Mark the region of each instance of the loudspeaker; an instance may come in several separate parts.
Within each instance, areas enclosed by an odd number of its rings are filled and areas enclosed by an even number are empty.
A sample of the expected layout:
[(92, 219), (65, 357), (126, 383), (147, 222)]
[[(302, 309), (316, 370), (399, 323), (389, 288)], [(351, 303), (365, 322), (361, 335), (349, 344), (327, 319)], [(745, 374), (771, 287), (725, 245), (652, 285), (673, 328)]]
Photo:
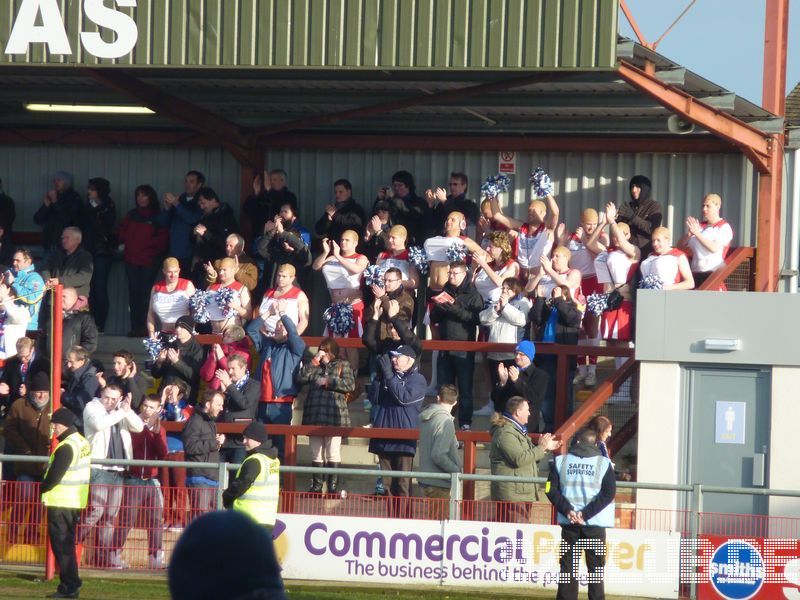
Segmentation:
[(667, 125), (668, 132), (681, 135), (692, 133), (695, 128), (694, 124), (685, 120), (677, 115), (672, 115), (668, 118)]

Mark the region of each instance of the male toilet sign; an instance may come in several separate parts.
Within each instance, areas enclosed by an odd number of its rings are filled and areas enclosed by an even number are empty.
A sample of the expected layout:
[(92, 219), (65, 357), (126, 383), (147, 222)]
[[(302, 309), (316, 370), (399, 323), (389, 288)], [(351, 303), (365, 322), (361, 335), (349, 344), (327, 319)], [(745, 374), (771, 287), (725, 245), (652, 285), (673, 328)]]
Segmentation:
[(498, 172), (502, 174), (516, 174), (516, 152), (502, 151), (497, 154), (499, 154), (499, 161)]
[(717, 401), (715, 408), (716, 412), (715, 425), (715, 443), (722, 444), (745, 444), (746, 404), (742, 402)]

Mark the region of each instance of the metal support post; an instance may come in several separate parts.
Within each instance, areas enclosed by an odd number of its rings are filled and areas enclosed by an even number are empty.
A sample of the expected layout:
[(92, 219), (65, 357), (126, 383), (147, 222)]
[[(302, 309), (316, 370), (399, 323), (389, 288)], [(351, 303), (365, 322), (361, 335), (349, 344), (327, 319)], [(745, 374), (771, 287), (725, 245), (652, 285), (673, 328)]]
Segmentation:
[(220, 463), (218, 467), (218, 484), (216, 492), (216, 510), (223, 510), (223, 491), (227, 488), (228, 472), (229, 463)]
[(458, 520), (460, 517), (460, 503), (461, 499), (460, 488), (460, 474), (457, 472), (451, 474), (450, 487), (449, 516), (449, 520)]

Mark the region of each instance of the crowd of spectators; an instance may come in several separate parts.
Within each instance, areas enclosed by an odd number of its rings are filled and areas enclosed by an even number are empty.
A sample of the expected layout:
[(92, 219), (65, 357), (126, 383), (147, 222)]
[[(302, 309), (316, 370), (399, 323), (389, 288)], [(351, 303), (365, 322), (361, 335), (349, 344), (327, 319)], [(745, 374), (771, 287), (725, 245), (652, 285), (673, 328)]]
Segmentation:
[[(33, 220), (42, 227), (43, 256), (12, 245), (13, 200), (0, 225), (0, 260), (6, 261), (0, 281), (0, 402), (7, 417), (7, 452), (46, 453), (44, 437), (50, 378), (49, 289), (62, 284), (63, 359), (62, 404), (71, 409), (96, 458), (163, 458), (193, 462), (240, 462), (246, 453), (241, 437), (217, 433), (216, 423), (289, 424), (302, 385), (307, 387), (302, 424), (349, 427), (352, 400), (366, 396), (375, 428), (421, 429), (420, 461), (426, 471), (450, 473), (460, 468), (454, 431), (471, 429), (475, 414), (492, 414), (492, 473), (526, 475), (555, 443), (548, 435), (535, 447), (526, 433), (555, 430), (555, 357), (536, 351), (536, 344), (631, 343), (636, 284), (668, 290), (691, 289), (723, 263), (734, 233), (721, 216), (721, 197), (711, 193), (703, 200), (701, 220), (691, 216), (676, 247), (644, 175), (630, 179), (630, 197), (599, 210), (587, 206), (572, 228), (560, 221), (558, 204), (550, 189), (530, 202), (525, 221), (511, 217), (499, 191), (485, 193), (482, 203), (468, 198), (469, 183), (464, 173), (451, 173), (448, 192), (441, 187), (418, 194), (413, 174), (398, 170), (369, 207), (353, 198), (352, 185), (344, 178), (333, 183), (333, 198), (310, 230), (303, 226), (298, 198), (286, 188), (286, 173), (275, 169), (255, 179), (252, 194), (242, 205), (242, 224), (197, 170), (186, 173), (183, 194), (166, 193), (161, 201), (152, 186), (142, 184), (134, 191), (134, 206), (119, 222), (107, 179), (90, 178), (85, 201), (74, 188), (71, 174), (59, 171)], [(92, 465), (92, 506), (81, 533), (105, 554), (91, 559), (114, 566), (139, 506), (158, 507), (157, 528), (185, 525), (187, 498), (153, 491), (151, 482), (190, 488), (192, 515), (211, 508), (219, 482), (217, 469), (130, 469)], [(137, 363), (130, 352), (119, 351), (107, 367), (92, 358), (109, 316), (109, 270), (121, 244), (128, 285), (131, 337), (143, 337), (152, 360)], [(418, 445), (410, 440), (372, 439), (369, 447), (383, 470), (411, 470)], [(489, 352), (482, 366), (491, 384), (490, 397), (475, 398), (475, 353), (460, 343), (479, 339), (514, 344), (515, 351)], [(312, 466), (337, 468), (341, 463), (341, 436), (310, 436)], [(570, 364), (570, 384), (592, 387), (597, 382), (594, 360), (580, 356)], [(317, 270), (329, 290), (331, 305), (313, 307), (306, 292)], [(422, 338), (454, 342), (452, 348), (432, 353), (430, 377), (422, 375)], [(337, 477), (312, 476), (310, 492), (338, 493), (341, 487)], [(393, 477), (388, 492), (401, 500), (411, 495), (411, 479)], [(421, 481), (428, 498), (447, 498), (444, 480)], [(123, 500), (117, 485), (147, 487), (137, 502)], [(164, 564), (160, 537), (149, 540), (151, 565)], [(325, 331), (309, 331), (310, 309), (325, 314)], [(300, 336), (323, 333), (324, 339), (313, 355)], [(205, 347), (195, 339), (198, 331), (219, 334), (219, 342)], [(491, 486), (497, 500), (517, 500), (502, 484)], [(163, 431), (160, 421), (185, 422), (182, 434)], [(411, 504), (399, 501), (391, 509), (396, 516), (410, 516)], [(361, 337), (367, 354), (336, 341)], [(27, 481), (41, 480), (41, 470), (30, 468), (17, 473)], [(155, 379), (158, 392), (149, 395), (145, 374)], [(283, 438), (272, 440), (283, 459)], [(426, 395), (437, 399), (423, 408)]]

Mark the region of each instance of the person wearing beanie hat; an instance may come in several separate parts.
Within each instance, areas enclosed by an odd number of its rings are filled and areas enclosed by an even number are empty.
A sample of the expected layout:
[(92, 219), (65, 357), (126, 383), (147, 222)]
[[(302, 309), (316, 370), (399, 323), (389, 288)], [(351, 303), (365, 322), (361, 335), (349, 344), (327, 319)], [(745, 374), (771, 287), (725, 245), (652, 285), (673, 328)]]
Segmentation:
[(55, 411), (51, 417), (54, 433), (59, 443), (52, 455), (41, 485), (42, 502), (47, 508), (47, 528), (50, 542), (60, 574), (60, 583), (55, 593), (49, 595), (50, 598), (78, 598), (82, 582), (79, 576), (75, 539), (76, 527), (82, 509), (88, 505), (91, 448), (89, 443), (76, 429), (73, 424), (76, 416), (68, 409), (62, 407)]
[(34, 223), (43, 227), (43, 244), (47, 254), (59, 248), (61, 235), (65, 227), (79, 225), (81, 220), (82, 201), (80, 196), (73, 187), (73, 178), (71, 174), (64, 171), (57, 171), (53, 177), (53, 187), (44, 195), (42, 205), (33, 216)]
[[(27, 396), (16, 399), (9, 409), (4, 425), (5, 453), (33, 456), (48, 456), (50, 448), (50, 382), (48, 374), (42, 371), (37, 371), (27, 377)], [(43, 463), (18, 463), (14, 465), (18, 484), (15, 488), (12, 510), (6, 534), (10, 543), (16, 543), (18, 531), (25, 521), (25, 514), (28, 506), (32, 506), (37, 501), (34, 483), (41, 482), (45, 469)], [(32, 510), (29, 525), (25, 529), (25, 538), (22, 543), (35, 543), (39, 535), (40, 512)]]
[(424, 231), (425, 225), (424, 220), (427, 210), (427, 205), (424, 199), (417, 195), (414, 178), (412, 174), (407, 171), (402, 170), (393, 174), (390, 188), (379, 188), (373, 211), (374, 213), (379, 202), (387, 202), (389, 211), (391, 225), (399, 224), (405, 226), (409, 235), (409, 243), (420, 244), (424, 241)]
[(543, 370), (535, 366), (533, 362), (536, 353), (535, 344), (528, 340), (524, 340), (518, 344), (515, 353), (514, 364), (508, 367), (502, 363), (498, 363), (498, 382), (490, 394), (494, 404), (496, 413), (504, 413), (507, 401), (512, 397), (521, 396), (529, 403), (530, 415), (525, 424), (532, 433), (540, 431), (540, 415), (547, 388), (548, 374)]
[(244, 443), (247, 454), (235, 476), (230, 482), (228, 487), (223, 493), (223, 504), (226, 508), (241, 512), (251, 517), (255, 521), (271, 530), (274, 526), (277, 515), (279, 495), (279, 473), (280, 463), (277, 457), (277, 450), (268, 443), (269, 437), (264, 424), (254, 421), (247, 425), (243, 433)]
[(200, 372), (204, 357), (204, 350), (194, 337), (194, 318), (184, 314), (175, 321), (175, 334), (177, 338), (177, 347), (163, 348), (156, 358), (150, 370), (153, 377), (162, 379), (159, 394), (168, 385), (180, 380), (186, 384), (189, 391), (187, 396), (192, 404), (196, 401), (199, 386)]
[(654, 230), (662, 225), (663, 207), (652, 198), (652, 185), (650, 179), (643, 175), (635, 175), (629, 182), (630, 201), (622, 202), (618, 208), (617, 223), (626, 223), (630, 228), (631, 237), (630, 241), (641, 250), (642, 259), (652, 251), (651, 237)]
[(110, 182), (102, 177), (90, 178), (88, 183), (87, 202), (84, 207), (80, 225), (84, 234), (82, 244), (93, 256), (93, 267), (90, 287), (89, 302), (91, 310), (99, 331), (104, 331), (110, 305), (108, 287), (112, 258), (118, 245), (116, 230), (117, 213), (114, 201), (110, 197)]
[(252, 520), (236, 511), (221, 512), (217, 511), (199, 517), (190, 524), (176, 543), (168, 570), (169, 588), (173, 600), (206, 600), (256, 598), (260, 600), (285, 600), (286, 596), (275, 551), (270, 533)]

